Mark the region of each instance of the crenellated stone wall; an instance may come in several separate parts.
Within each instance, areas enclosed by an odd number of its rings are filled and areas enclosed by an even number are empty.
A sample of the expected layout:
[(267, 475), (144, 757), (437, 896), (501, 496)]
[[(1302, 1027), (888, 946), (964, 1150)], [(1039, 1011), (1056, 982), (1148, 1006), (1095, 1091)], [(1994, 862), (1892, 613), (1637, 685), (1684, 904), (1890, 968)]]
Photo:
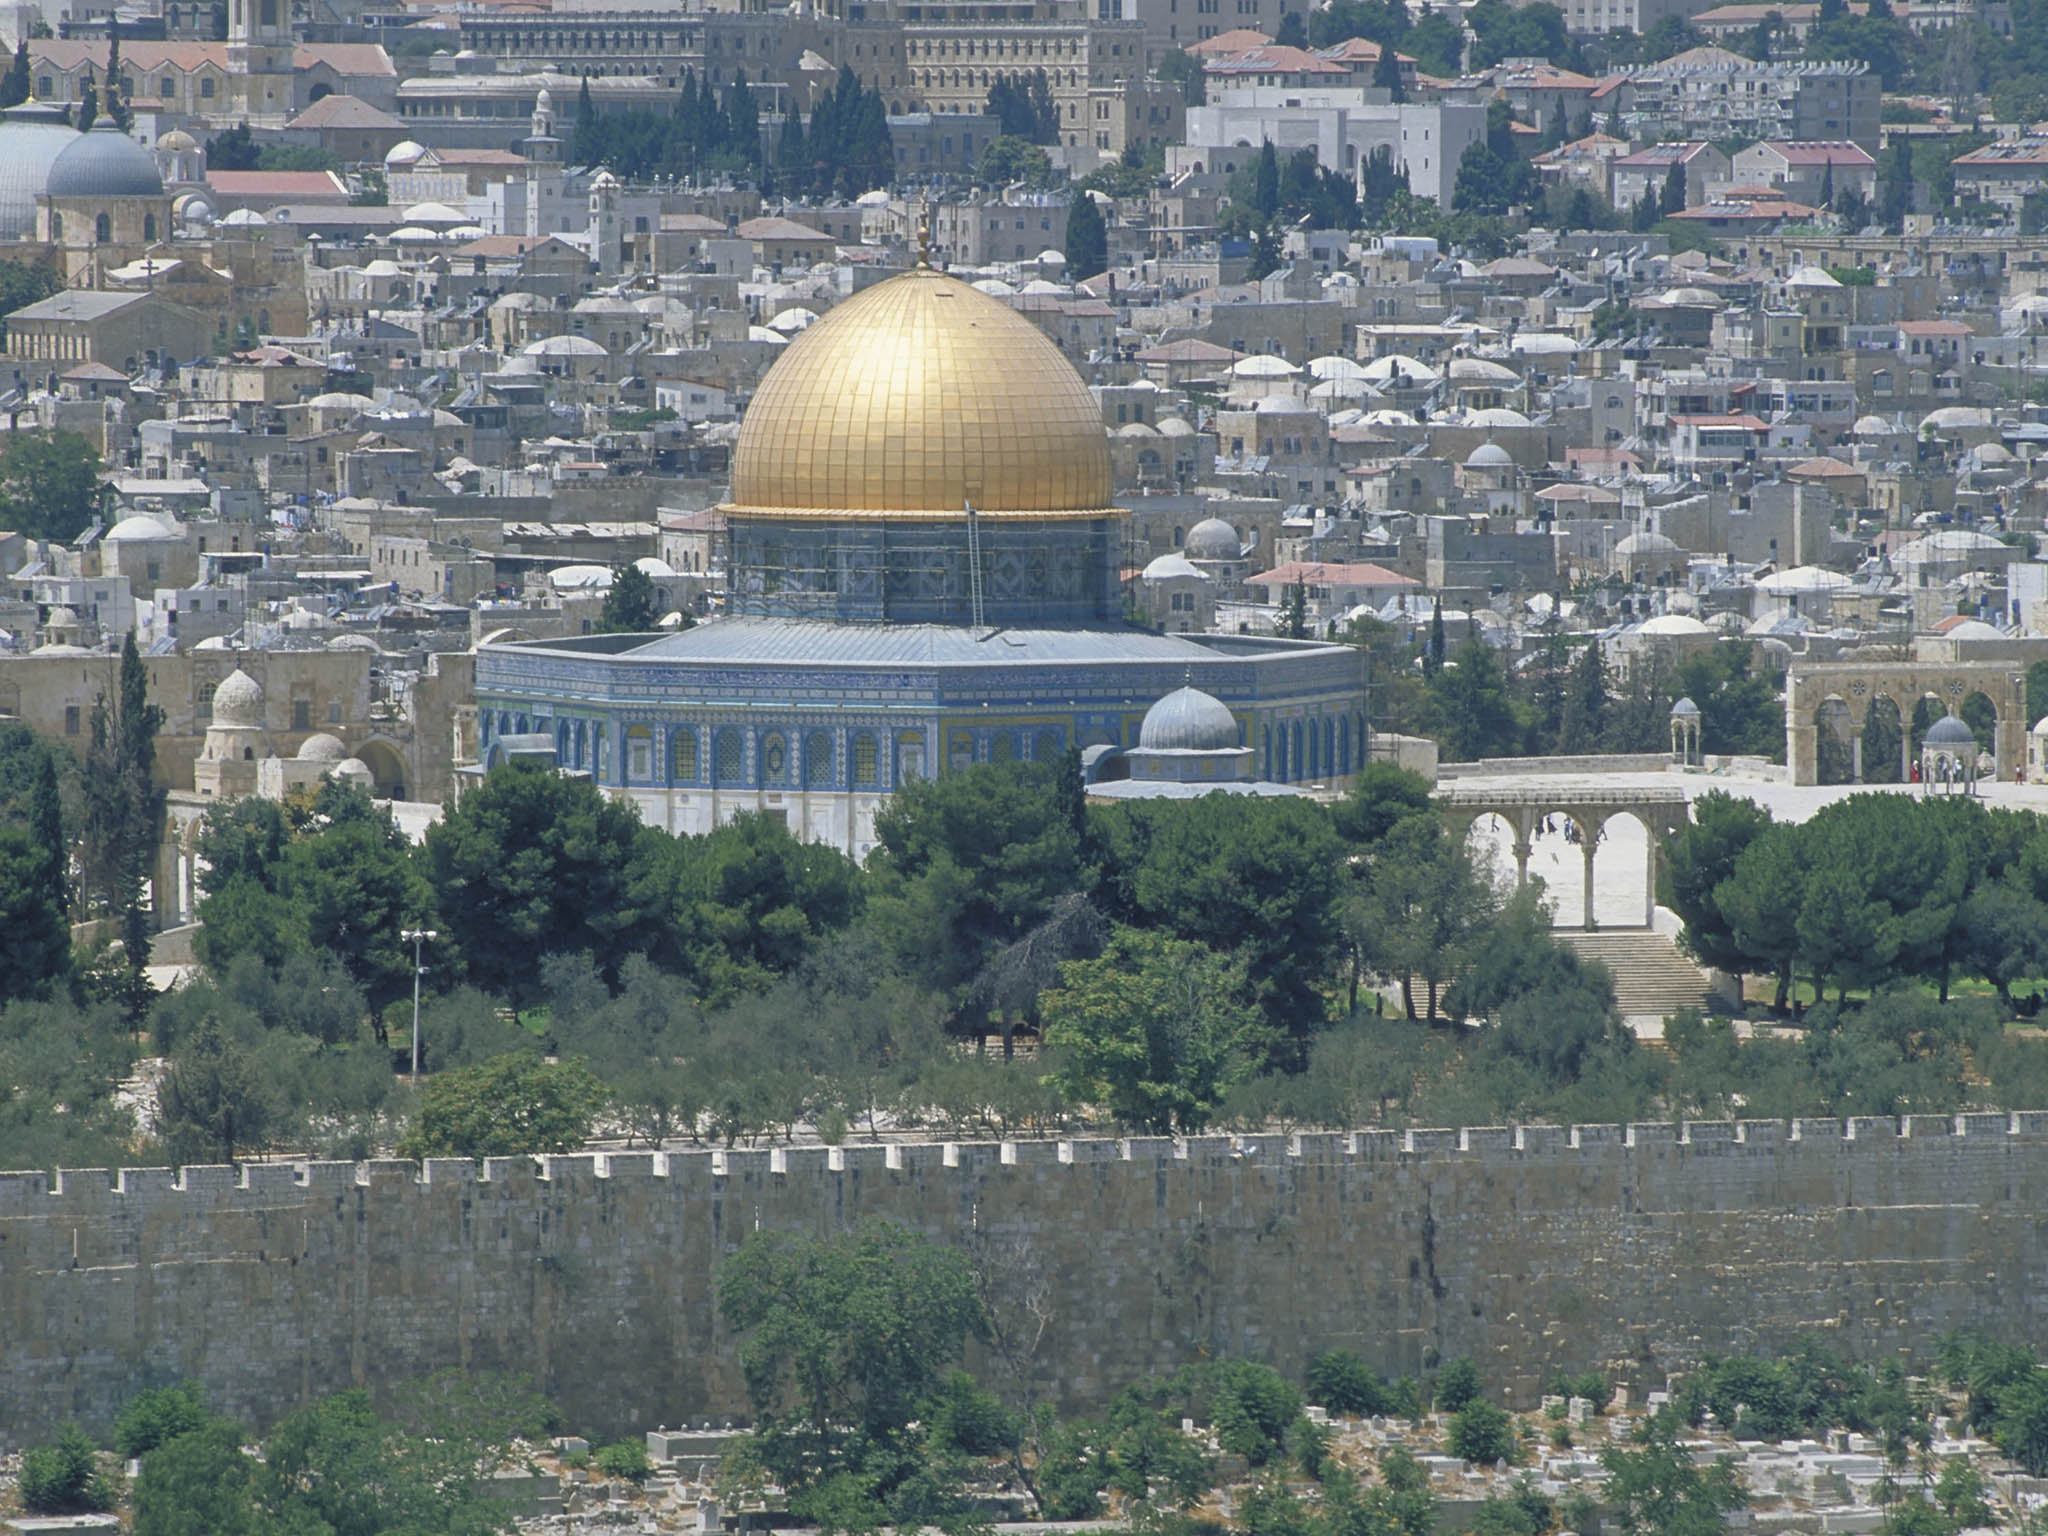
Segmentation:
[(1491, 1381), (1528, 1401), (1551, 1369), (1599, 1367), (1644, 1388), (1702, 1354), (1769, 1346), (1813, 1329), (1860, 1356), (1928, 1347), (1939, 1332), (1969, 1323), (2039, 1345), (2048, 1335), (2048, 1112), (1879, 1119), (1389, 1132), (1273, 1137), (948, 1144), (414, 1162), (320, 1163), (0, 1175), (0, 1442), (19, 1445), (71, 1417), (104, 1424), (136, 1388), (185, 1376), (203, 1382), (212, 1403), (261, 1427), (307, 1399), (353, 1384), (377, 1390), (444, 1366), (526, 1372), (561, 1402), (577, 1428), (603, 1434), (747, 1412), (731, 1339), (714, 1314), (719, 1264), (757, 1227), (825, 1233), (884, 1216), (968, 1249), (1015, 1305), (1036, 1304), (1049, 1319), (1033, 1365), (1044, 1387), (1072, 1404), (1098, 1403), (1128, 1380), (1200, 1356), (1251, 1355), (1294, 1373), (1316, 1351), (1349, 1346), (1391, 1373), (1470, 1353)]

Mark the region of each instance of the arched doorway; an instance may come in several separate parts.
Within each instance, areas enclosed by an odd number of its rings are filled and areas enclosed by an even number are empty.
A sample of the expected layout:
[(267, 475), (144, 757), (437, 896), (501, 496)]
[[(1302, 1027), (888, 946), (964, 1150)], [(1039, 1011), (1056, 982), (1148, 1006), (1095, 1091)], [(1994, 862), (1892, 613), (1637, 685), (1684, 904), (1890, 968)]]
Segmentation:
[(371, 771), (374, 782), (373, 794), (380, 799), (403, 800), (408, 797), (408, 782), (405, 764), (397, 750), (387, 742), (373, 739), (357, 748), (355, 754)]
[(1888, 695), (1879, 694), (1869, 702), (1858, 744), (1860, 751), (1860, 782), (1875, 784), (1904, 782), (1907, 774), (1904, 724), (1897, 702)]
[(1831, 695), (1823, 701), (1815, 713), (1816, 735), (1816, 781), (1823, 785), (1840, 785), (1854, 782), (1854, 746), (1855, 723), (1848, 703), (1838, 695)]

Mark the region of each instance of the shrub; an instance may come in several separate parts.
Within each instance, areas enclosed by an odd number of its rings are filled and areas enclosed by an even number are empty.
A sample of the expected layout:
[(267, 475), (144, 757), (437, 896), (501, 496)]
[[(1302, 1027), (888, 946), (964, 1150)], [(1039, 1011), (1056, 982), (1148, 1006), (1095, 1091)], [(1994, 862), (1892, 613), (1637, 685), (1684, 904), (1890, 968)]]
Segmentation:
[(1282, 1450), (1287, 1429), (1301, 1413), (1300, 1393), (1271, 1367), (1235, 1360), (1215, 1366), (1210, 1385), (1210, 1411), (1221, 1449), (1244, 1457), (1253, 1466), (1263, 1465)]
[(1334, 1413), (1366, 1417), (1386, 1412), (1387, 1392), (1377, 1374), (1358, 1356), (1346, 1350), (1333, 1350), (1317, 1356), (1310, 1364), (1304, 1381), (1310, 1400)]
[(639, 1484), (651, 1474), (652, 1467), (644, 1442), (628, 1440), (613, 1443), (598, 1449), (592, 1457), (594, 1466), (607, 1477)]
[(957, 1369), (946, 1376), (931, 1414), (930, 1431), (933, 1444), (974, 1457), (991, 1458), (1009, 1453), (1017, 1439), (1017, 1421), (996, 1396), (979, 1386), (969, 1373)]
[(113, 1502), (113, 1488), (98, 1466), (96, 1448), (80, 1428), (68, 1425), (53, 1445), (30, 1448), (23, 1456), (18, 1489), (24, 1507), (35, 1515), (56, 1515), (96, 1512), (107, 1509)]
[(1513, 1459), (1516, 1447), (1512, 1423), (1506, 1412), (1481, 1398), (1473, 1398), (1452, 1418), (1447, 1441), (1450, 1453), (1466, 1461), (1482, 1466)]
[(1436, 1380), (1434, 1398), (1439, 1411), (1455, 1414), (1479, 1396), (1483, 1385), (1476, 1365), (1468, 1358), (1462, 1358), (1446, 1365)]
[(125, 1458), (139, 1458), (172, 1439), (200, 1428), (208, 1419), (198, 1387), (188, 1382), (142, 1391), (125, 1406), (115, 1424), (115, 1449)]

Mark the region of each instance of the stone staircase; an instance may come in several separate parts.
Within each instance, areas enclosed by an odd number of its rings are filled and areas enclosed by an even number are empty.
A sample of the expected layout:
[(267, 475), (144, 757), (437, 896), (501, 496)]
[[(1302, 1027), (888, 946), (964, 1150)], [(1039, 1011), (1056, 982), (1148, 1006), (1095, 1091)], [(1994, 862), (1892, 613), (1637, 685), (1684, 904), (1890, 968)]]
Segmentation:
[(1614, 978), (1618, 1007), (1625, 1018), (1653, 1018), (1659, 1021), (1684, 1008), (1707, 1010), (1709, 992), (1707, 975), (1679, 950), (1671, 936), (1646, 929), (1557, 929), (1554, 936), (1571, 947), (1583, 958), (1603, 962)]

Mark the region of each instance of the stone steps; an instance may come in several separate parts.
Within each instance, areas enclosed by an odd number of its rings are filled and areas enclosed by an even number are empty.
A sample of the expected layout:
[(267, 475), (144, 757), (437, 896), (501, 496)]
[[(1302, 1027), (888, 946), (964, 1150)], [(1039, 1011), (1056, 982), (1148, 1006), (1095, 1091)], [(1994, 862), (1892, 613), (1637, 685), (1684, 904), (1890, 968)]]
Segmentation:
[(1557, 929), (1554, 935), (1585, 959), (1602, 961), (1614, 978), (1618, 1008), (1625, 1017), (1653, 1017), (1660, 1020), (1685, 1008), (1707, 1011), (1709, 995), (1708, 978), (1667, 935), (1646, 929), (1608, 930)]

